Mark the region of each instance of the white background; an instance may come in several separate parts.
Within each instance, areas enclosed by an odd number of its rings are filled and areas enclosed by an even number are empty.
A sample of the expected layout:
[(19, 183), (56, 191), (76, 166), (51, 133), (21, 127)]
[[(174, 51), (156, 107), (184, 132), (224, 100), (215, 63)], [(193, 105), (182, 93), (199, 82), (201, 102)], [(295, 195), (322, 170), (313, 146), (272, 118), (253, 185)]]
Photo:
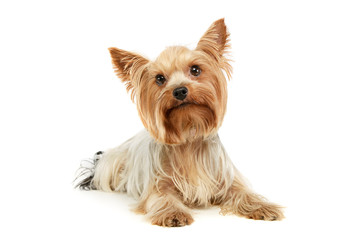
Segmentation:
[[(359, 239), (359, 203), (360, 115), (360, 10), (358, 1), (209, 1), (56, 1), (0, 1), (0, 110), (1, 170), (0, 239), (6, 239), (248, 239)], [(130, 211), (133, 200), (124, 195), (99, 192), (83, 192), (72, 188), (72, 180), (81, 160), (91, 156), (97, 151), (117, 146), (143, 128), (133, 104), (123, 85), (114, 75), (107, 47), (113, 46), (142, 53), (153, 60), (167, 46), (181, 44), (193, 48), (212, 22), (224, 16), (231, 34), (234, 75), (229, 84), (229, 103), (227, 115), (219, 134), (229, 154), (239, 169), (249, 180), (255, 190), (275, 202), (286, 206), (286, 219), (280, 222), (253, 221), (233, 216), (220, 216), (217, 208), (194, 211), (195, 224), (184, 228), (169, 229), (153, 226), (142, 217)]]

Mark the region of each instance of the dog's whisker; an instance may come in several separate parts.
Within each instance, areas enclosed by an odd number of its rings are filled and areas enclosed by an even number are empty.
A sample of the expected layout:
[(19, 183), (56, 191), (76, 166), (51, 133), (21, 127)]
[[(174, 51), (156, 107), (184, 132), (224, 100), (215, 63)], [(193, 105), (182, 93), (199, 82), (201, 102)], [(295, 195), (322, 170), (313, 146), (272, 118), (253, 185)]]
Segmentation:
[(185, 226), (194, 222), (191, 209), (198, 207), (219, 206), (223, 215), (231, 213), (253, 219), (264, 220), (280, 220), (284, 217), (280, 206), (269, 202), (260, 195), (254, 193), (231, 161), (217, 133), (223, 121), (227, 103), (227, 77), (230, 78), (232, 70), (228, 54), (230, 48), (228, 31), (223, 18), (213, 23), (201, 38), (194, 50), (179, 46), (166, 48), (153, 62), (136, 53), (114, 48), (109, 48), (115, 71), (131, 94), (131, 99), (135, 101), (141, 119), (146, 129), (119, 146), (111, 149), (104, 153), (100, 151), (94, 154), (93, 158), (82, 161), (79, 168), (76, 172), (77, 176), (73, 183), (76, 188), (87, 190), (101, 190), (111, 192), (124, 192), (138, 200), (137, 212), (144, 213), (153, 224), (169, 227)]

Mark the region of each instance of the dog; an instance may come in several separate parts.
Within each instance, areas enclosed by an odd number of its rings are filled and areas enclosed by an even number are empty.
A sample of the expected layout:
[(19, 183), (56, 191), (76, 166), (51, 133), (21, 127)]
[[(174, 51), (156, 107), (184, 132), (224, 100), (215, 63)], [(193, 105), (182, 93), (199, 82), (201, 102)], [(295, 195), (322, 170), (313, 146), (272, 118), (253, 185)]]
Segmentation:
[(284, 218), (282, 207), (267, 200), (252, 191), (231, 161), (222, 144), (217, 133), (223, 121), (227, 104), (227, 81), (231, 78), (232, 68), (228, 57), (230, 46), (229, 34), (223, 18), (213, 23), (201, 38), (194, 51), (182, 46), (167, 47), (153, 62), (138, 54), (114, 48), (109, 48), (115, 72), (125, 85), (137, 107), (138, 112), (145, 129), (118, 147), (95, 154), (92, 166), (83, 168), (79, 175), (77, 187), (87, 190), (95, 189), (111, 192), (125, 192), (139, 201), (134, 211), (144, 214), (155, 225), (174, 227), (189, 225), (194, 221), (190, 209), (201, 207), (219, 206), (223, 215), (230, 213), (256, 220), (280, 220)]

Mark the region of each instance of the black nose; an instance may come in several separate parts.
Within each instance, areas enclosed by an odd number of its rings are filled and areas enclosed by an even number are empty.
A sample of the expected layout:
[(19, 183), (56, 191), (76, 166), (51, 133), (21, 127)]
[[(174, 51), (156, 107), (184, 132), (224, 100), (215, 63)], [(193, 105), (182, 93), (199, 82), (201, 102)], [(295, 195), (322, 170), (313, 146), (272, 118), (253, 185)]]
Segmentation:
[(184, 100), (186, 97), (188, 93), (188, 89), (185, 87), (181, 87), (174, 89), (173, 94), (173, 96), (178, 100)]

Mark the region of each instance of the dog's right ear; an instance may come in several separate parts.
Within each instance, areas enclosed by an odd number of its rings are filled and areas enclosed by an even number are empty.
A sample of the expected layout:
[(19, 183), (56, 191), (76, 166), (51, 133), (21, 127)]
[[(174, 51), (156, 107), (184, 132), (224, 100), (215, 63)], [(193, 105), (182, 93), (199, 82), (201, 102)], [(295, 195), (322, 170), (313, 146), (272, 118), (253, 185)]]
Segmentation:
[(113, 48), (108, 48), (112, 58), (112, 62), (115, 70), (116, 75), (126, 84), (127, 91), (131, 91), (131, 97), (134, 102), (135, 95), (136, 91), (136, 87), (142, 77), (147, 65), (150, 62), (147, 59), (137, 54), (112, 47)]

